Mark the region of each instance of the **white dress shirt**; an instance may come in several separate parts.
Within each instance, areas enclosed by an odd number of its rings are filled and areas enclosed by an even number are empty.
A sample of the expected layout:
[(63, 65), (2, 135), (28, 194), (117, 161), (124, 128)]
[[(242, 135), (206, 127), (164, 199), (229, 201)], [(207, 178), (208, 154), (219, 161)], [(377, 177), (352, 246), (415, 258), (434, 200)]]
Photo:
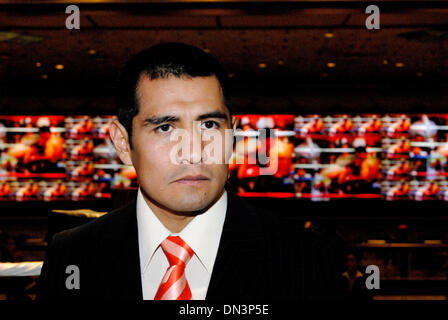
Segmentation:
[(188, 263), (185, 270), (185, 275), (192, 293), (192, 300), (204, 300), (206, 296), (212, 272), (218, 249), (226, 213), (227, 207), (227, 193), (225, 190), (219, 200), (205, 212), (193, 218), (184, 228), (180, 233), (171, 233), (160, 221), (148, 205), (144, 199), (140, 189), (139, 188), (137, 199), (137, 214), (138, 234), (142, 287), (144, 300), (153, 300), (162, 279), (169, 265), (167, 258), (160, 245), (163, 240), (169, 236), (179, 236), (191, 247), (194, 252), (193, 256)]

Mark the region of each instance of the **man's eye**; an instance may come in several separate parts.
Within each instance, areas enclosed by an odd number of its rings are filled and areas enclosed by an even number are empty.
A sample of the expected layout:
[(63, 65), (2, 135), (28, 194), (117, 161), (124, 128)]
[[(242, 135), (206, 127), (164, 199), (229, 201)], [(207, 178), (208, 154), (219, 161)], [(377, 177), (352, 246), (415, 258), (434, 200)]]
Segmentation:
[(168, 131), (168, 129), (172, 127), (171, 126), (170, 124), (164, 124), (160, 126), (155, 129), (157, 131), (164, 133), (169, 132), (170, 130)]
[(213, 126), (217, 126), (214, 128), (218, 129), (220, 127), (219, 123), (218, 123), (214, 121), (208, 120), (210, 121), (205, 121), (203, 124), (202, 128), (205, 129), (213, 129)]

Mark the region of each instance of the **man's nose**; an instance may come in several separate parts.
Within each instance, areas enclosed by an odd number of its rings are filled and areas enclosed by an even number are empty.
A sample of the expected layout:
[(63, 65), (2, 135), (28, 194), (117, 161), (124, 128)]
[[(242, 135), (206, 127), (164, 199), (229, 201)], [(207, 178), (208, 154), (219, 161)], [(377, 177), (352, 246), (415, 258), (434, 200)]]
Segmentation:
[(202, 133), (200, 125), (202, 124), (198, 121), (195, 121), (191, 128), (187, 130), (189, 137), (189, 151), (187, 155), (183, 155), (181, 159), (181, 163), (197, 164), (202, 162), (202, 153), (203, 149), (202, 142)]

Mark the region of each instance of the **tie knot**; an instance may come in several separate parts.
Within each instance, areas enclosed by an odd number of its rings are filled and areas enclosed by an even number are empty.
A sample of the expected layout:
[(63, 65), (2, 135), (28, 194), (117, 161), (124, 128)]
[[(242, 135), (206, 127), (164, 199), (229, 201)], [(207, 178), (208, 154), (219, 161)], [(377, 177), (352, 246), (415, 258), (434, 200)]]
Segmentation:
[(184, 268), (195, 252), (178, 236), (169, 236), (160, 244), (171, 266), (176, 265), (182, 265)]

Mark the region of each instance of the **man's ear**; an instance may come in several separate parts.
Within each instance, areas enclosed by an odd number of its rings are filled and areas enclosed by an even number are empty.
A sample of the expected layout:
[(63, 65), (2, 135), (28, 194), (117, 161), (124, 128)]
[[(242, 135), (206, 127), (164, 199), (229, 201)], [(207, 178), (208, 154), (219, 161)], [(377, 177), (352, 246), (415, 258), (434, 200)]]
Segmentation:
[(119, 157), (124, 164), (128, 165), (132, 165), (131, 155), (131, 151), (129, 143), (128, 134), (126, 130), (121, 123), (115, 120), (110, 124), (110, 136)]

